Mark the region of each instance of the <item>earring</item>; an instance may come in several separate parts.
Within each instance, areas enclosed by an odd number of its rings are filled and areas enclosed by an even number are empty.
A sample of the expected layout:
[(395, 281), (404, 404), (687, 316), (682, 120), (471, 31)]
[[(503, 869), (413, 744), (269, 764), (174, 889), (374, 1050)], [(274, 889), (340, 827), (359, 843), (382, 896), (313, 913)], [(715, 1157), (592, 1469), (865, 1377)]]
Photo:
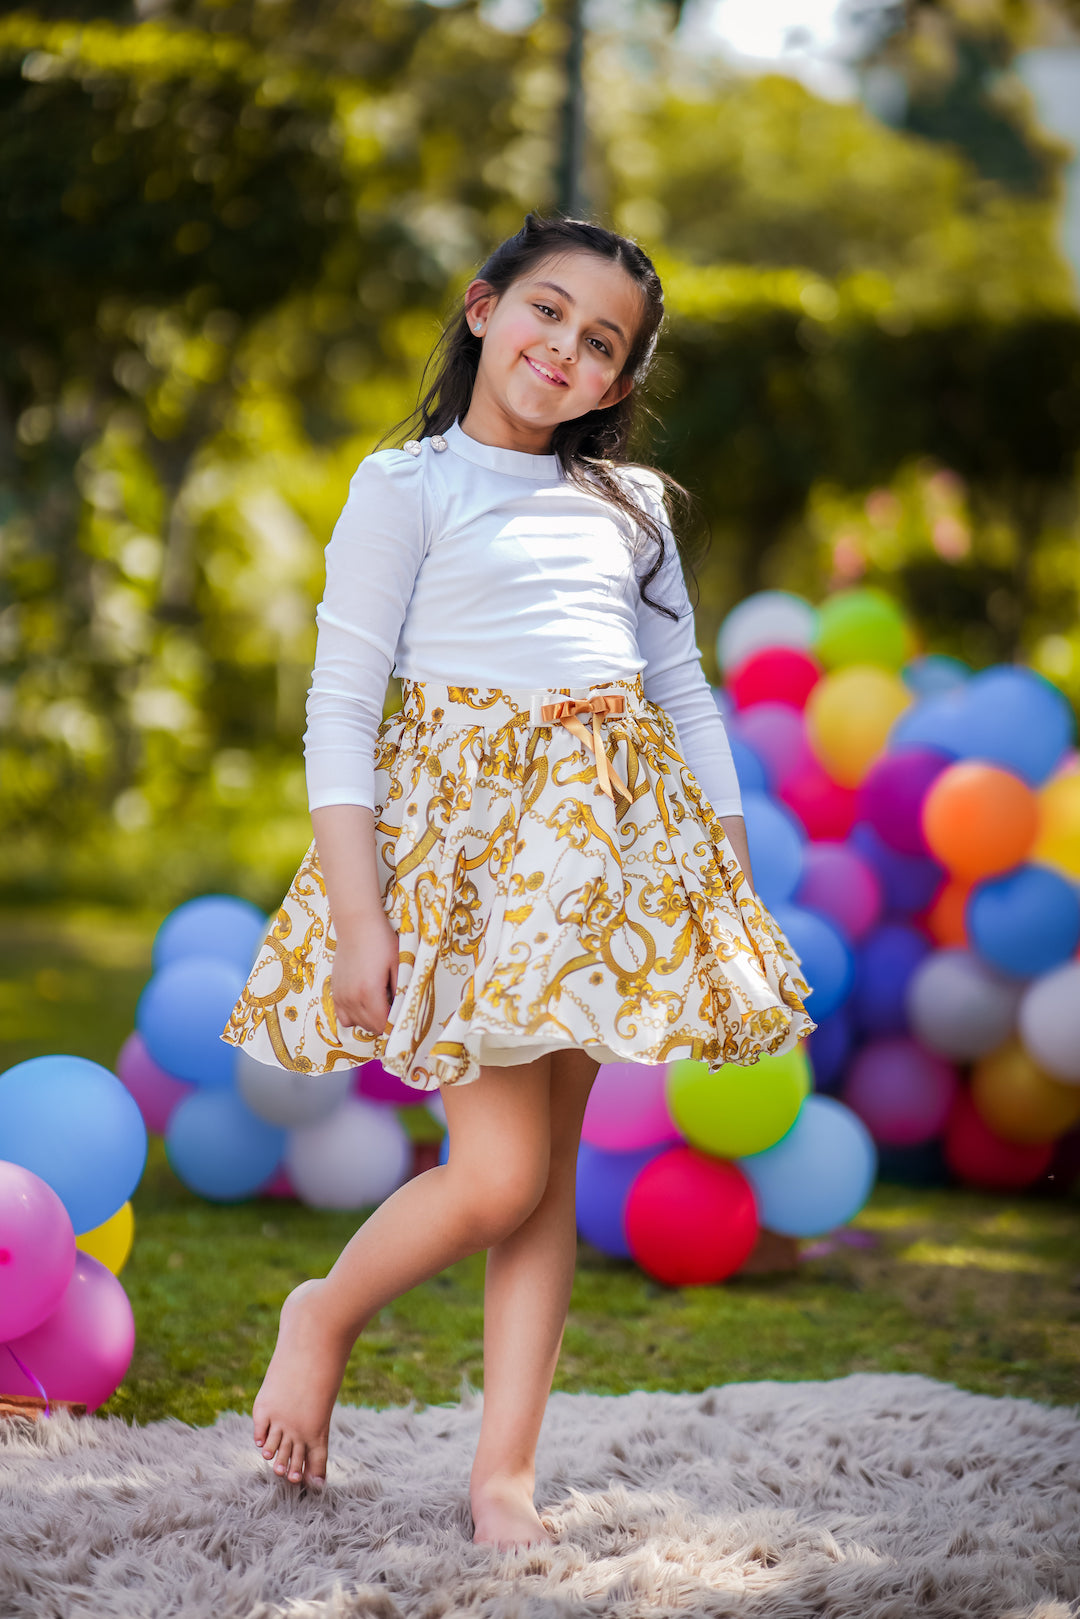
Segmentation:
[(474, 330), (478, 335), (481, 331), (481, 325), (477, 324), (474, 328)]

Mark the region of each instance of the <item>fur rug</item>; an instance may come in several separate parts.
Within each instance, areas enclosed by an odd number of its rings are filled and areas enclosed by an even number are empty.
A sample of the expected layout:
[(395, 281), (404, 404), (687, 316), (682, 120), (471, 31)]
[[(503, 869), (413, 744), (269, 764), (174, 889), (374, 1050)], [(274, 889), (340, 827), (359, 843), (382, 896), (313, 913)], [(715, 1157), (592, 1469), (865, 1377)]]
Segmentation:
[(327, 1487), (319, 1496), (279, 1481), (253, 1445), (249, 1414), (226, 1413), (209, 1429), (170, 1419), (139, 1428), (114, 1417), (0, 1421), (0, 1612), (4, 1619), (414, 1619), (656, 1619), (667, 1615), (766, 1619), (1077, 1619), (1080, 1614), (1080, 1409), (976, 1395), (920, 1375), (858, 1373), (830, 1381), (736, 1383), (694, 1394), (636, 1392), (620, 1397), (555, 1393), (550, 1400), (539, 1447), (536, 1500), (557, 1544), (506, 1551), (472, 1544), (467, 1485), (483, 1397), (465, 1387), (460, 1405), (334, 1409)]

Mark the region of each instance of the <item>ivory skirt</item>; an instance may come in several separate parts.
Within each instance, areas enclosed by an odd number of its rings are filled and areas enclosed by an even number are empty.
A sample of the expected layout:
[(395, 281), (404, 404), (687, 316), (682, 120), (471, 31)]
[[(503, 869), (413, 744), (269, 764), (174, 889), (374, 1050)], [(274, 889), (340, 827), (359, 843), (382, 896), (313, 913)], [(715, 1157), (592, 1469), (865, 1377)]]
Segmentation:
[(314, 839), (281, 904), (221, 1037), (263, 1063), (318, 1074), (378, 1058), (386, 1068), (420, 1091), (475, 1080), (482, 1064), (515, 1065), (561, 1047), (582, 1048), (598, 1061), (658, 1064), (677, 1058), (703, 1059), (711, 1070), (788, 1050), (812, 1030), (799, 959), (769, 912), (750, 890), (719, 822), (681, 752), (672, 718), (644, 696), (641, 676), (543, 692), (452, 686), (402, 679), (402, 707), (380, 724), (375, 747), (375, 829), (382, 902), (399, 940), (398, 986), (384, 1028), (376, 1034), (338, 1022), (331, 988), (336, 938)]

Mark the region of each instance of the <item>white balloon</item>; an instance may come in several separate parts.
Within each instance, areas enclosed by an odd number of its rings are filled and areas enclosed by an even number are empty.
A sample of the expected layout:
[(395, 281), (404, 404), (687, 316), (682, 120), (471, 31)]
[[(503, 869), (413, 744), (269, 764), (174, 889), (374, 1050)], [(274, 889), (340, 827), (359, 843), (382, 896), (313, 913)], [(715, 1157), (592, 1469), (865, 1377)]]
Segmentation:
[(237, 1088), (243, 1100), (252, 1111), (269, 1122), (287, 1129), (313, 1123), (325, 1117), (338, 1107), (350, 1090), (355, 1070), (347, 1067), (324, 1074), (296, 1072), (260, 1062), (240, 1047), (235, 1071)]
[(907, 991), (906, 1010), (913, 1033), (930, 1049), (952, 1059), (971, 1060), (986, 1054), (1003, 1044), (1015, 1030), (1017, 1011), (1025, 986), (992, 971), (965, 949), (943, 949), (928, 955), (913, 974)]
[(436, 1089), (430, 1094), (430, 1098), (426, 1103), (427, 1110), (446, 1129), (448, 1122), (444, 1102), (440, 1091)]
[(1024, 994), (1019, 1010), (1019, 1034), (1028, 1055), (1052, 1077), (1065, 1083), (1080, 1084), (1080, 961), (1073, 960), (1034, 980)]
[(730, 672), (754, 652), (773, 647), (808, 648), (816, 636), (819, 616), (817, 609), (803, 598), (791, 592), (768, 590), (755, 593), (741, 601), (725, 618), (718, 633), (716, 647), (717, 660), (723, 670)]
[(356, 1209), (378, 1205), (406, 1180), (412, 1163), (412, 1144), (393, 1109), (350, 1095), (325, 1119), (291, 1132), (284, 1162), (291, 1182), (301, 1200), (315, 1208)]

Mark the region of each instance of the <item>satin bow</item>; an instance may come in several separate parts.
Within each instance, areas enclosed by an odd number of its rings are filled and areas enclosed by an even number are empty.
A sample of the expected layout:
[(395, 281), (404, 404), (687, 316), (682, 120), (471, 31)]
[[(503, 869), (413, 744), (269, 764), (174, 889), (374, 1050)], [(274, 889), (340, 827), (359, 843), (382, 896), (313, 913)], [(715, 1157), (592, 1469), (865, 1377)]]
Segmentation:
[[(600, 727), (600, 715), (605, 714), (619, 714), (624, 711), (625, 701), (622, 694), (596, 694), (590, 699), (568, 698), (542, 706), (540, 712), (544, 724), (561, 723), (594, 754), (599, 786), (614, 801), (613, 785), (628, 802), (632, 802), (632, 794), (616, 772), (609, 765), (604, 748)], [(592, 732), (587, 731), (577, 715), (592, 714)]]

